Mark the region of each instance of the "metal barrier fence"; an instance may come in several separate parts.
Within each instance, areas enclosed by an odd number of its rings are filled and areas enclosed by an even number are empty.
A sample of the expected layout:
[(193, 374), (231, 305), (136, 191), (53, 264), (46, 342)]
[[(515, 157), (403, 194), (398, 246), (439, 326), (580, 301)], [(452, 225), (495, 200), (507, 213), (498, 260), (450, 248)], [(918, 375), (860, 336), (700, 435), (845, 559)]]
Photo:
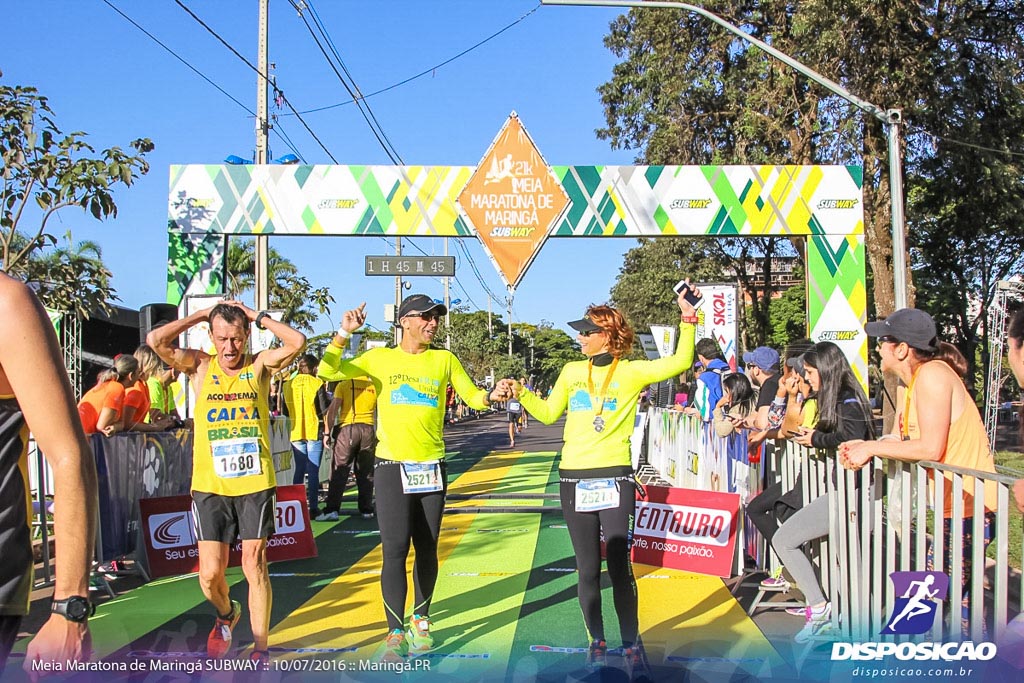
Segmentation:
[[(807, 449), (787, 441), (777, 443), (759, 463), (744, 462), (738, 451), (745, 448), (745, 432), (721, 439), (695, 417), (669, 410), (653, 409), (648, 422), (648, 461), (672, 486), (708, 490), (723, 481), (747, 503), (765, 487), (781, 479), (784, 490), (790, 490), (801, 471), (805, 503), (823, 495), (831, 495), (830, 534), (804, 547), (819, 573), (822, 588), (831, 601), (833, 633), (857, 641), (893, 640), (902, 636), (880, 636), (897, 597), (888, 575), (895, 571), (942, 571), (950, 576), (948, 599), (941, 604), (930, 635), (934, 640), (999, 640), (1009, 620), (1021, 611), (1024, 575), (1009, 563), (1009, 518), (1017, 513), (1011, 503), (1012, 477), (927, 462), (912, 463), (876, 458), (858, 473), (838, 467), (834, 452)], [(765, 552), (763, 540), (750, 523), (743, 523), (746, 540), (742, 545), (761, 569), (771, 570), (778, 561), (774, 554)], [(998, 502), (990, 529), (996, 549), (994, 559), (986, 559), (984, 542), (985, 522), (984, 494), (986, 487)], [(947, 533), (942, 502), (951, 491), (951, 509)], [(960, 608), (965, 596), (982, 596), (982, 600), (970, 599), (966, 612)], [(965, 495), (972, 495), (971, 509), (965, 509)], [(1020, 552), (1024, 556), (1024, 541), (1018, 540)], [(963, 548), (964, 552), (949, 552), (947, 548)], [(743, 570), (739, 557), (736, 572)]]

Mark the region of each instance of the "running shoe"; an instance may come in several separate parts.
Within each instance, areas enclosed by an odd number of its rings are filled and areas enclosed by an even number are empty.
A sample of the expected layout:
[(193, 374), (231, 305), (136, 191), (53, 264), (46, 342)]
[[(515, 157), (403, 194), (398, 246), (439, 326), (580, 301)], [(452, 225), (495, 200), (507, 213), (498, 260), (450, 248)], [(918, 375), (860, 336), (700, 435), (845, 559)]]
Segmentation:
[(233, 628), (237, 625), (241, 615), (241, 606), (239, 602), (231, 599), (231, 613), (227, 619), (217, 617), (213, 628), (208, 636), (207, 651), (208, 657), (216, 659), (223, 658), (230, 648)]
[(785, 611), (788, 614), (795, 616), (806, 617), (806, 607), (802, 606), (798, 607), (794, 607), (786, 608)]
[(817, 636), (830, 625), (831, 605), (827, 603), (819, 608), (814, 608), (808, 605), (805, 609), (805, 625), (794, 637), (795, 642), (800, 643), (805, 643)]
[(325, 512), (315, 517), (314, 520), (319, 522), (328, 521), (339, 521), (339, 513), (335, 511), (330, 512)]
[(772, 575), (760, 582), (760, 588), (767, 590), (777, 590), (788, 591), (790, 584), (782, 575), (783, 566), (779, 566), (772, 574)]
[(430, 632), (431, 624), (430, 617), (413, 614), (407, 635), (409, 650), (422, 652), (432, 649), (434, 645), (434, 639)]
[(633, 646), (624, 648), (623, 657), (628, 678), (631, 683), (650, 683), (652, 679), (651, 671), (644, 647), (641, 642), (637, 641)]
[(393, 629), (387, 636), (379, 652), (378, 657), (379, 661), (389, 663), (395, 663), (404, 661), (408, 651), (408, 643), (406, 642), (405, 633), (402, 629)]
[(589, 647), (586, 664), (587, 669), (598, 669), (607, 666), (607, 645), (605, 640), (601, 639), (599, 640), (593, 640)]

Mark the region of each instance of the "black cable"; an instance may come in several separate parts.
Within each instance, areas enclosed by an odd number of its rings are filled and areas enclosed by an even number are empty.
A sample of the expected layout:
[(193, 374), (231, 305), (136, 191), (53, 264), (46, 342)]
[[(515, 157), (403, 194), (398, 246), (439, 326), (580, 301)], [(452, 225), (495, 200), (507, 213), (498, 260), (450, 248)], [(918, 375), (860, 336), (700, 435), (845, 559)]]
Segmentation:
[[(302, 9), (296, 2), (292, 0), (291, 4), (298, 13), (311, 36), (339, 80), (351, 97), (356, 98), (356, 94), (340, 73), (307, 19)], [(371, 121), (363, 107), (359, 105), (359, 110), (380, 145), (393, 163), (402, 165), (401, 159), (388, 146), (382, 138), (382, 131), (378, 131)]]
[[(434, 72), (438, 69), (449, 64), (490, 41), (512, 28), (540, 9), (541, 5), (539, 4), (519, 18), (491, 35), (452, 57), (415, 75), (361, 97), (364, 100), (397, 88)], [(355, 99), (348, 101), (311, 109), (303, 110), (302, 114), (314, 113), (354, 103)]]
[[(174, 2), (187, 13), (198, 23), (227, 48), (267, 82), (271, 82), (269, 77), (261, 71), (194, 13), (180, 0)], [(310, 127), (280, 89), (274, 84), (275, 95), (281, 99), (298, 119), (306, 130), (335, 164), (340, 163)]]
[[(229, 93), (202, 72), (157, 38), (128, 15), (108, 0), (103, 0), (103, 2), (136, 28), (195, 73), (201, 78), (244, 110), (251, 116), (255, 118), (255, 113), (244, 104)], [(280, 130), (274, 129), (276, 134), (280, 137), (287, 147), (302, 160), (302, 156), (290, 139), (282, 127)]]

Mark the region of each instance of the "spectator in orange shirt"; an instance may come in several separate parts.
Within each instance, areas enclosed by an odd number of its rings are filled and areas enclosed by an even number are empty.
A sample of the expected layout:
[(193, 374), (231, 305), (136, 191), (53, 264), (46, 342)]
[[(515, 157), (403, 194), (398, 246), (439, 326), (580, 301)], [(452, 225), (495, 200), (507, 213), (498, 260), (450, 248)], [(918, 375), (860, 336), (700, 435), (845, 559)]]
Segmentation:
[(77, 406), (85, 434), (102, 433), (108, 436), (124, 429), (124, 404), (126, 388), (135, 384), (139, 369), (138, 361), (132, 356), (120, 355), (114, 361), (113, 365), (98, 376), (97, 385), (85, 394)]
[(134, 383), (126, 389), (124, 400), (124, 414), (123, 427), (125, 431), (155, 432), (171, 429), (177, 421), (166, 415), (158, 419), (147, 422), (152, 406), (147, 382), (150, 377), (161, 372), (163, 367), (163, 363), (159, 356), (148, 345), (142, 344), (133, 354), (140, 366)]

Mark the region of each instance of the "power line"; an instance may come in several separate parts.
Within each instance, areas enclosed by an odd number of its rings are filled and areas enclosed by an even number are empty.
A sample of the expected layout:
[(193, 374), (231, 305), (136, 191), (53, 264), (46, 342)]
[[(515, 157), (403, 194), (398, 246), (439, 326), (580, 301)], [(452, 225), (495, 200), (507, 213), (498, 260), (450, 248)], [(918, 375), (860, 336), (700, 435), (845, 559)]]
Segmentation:
[[(473, 51), (507, 31), (523, 21), (538, 10), (542, 6), (539, 4), (514, 21), (479, 42), (448, 59), (415, 75), (393, 84), (365, 95), (360, 95), (360, 99), (364, 100), (400, 87), (424, 76), (428, 75)], [(354, 96), (351, 100), (321, 107), (303, 110), (302, 114), (314, 113), (355, 103), (358, 102)]]
[[(104, 3), (136, 28), (213, 87), (245, 111), (251, 116), (255, 117), (255, 113), (246, 105), (233, 96), (189, 62), (143, 27), (123, 11), (108, 0), (103, 0)], [(289, 137), (283, 127), (273, 130), (289, 149), (305, 162), (301, 154)]]
[[(380, 145), (393, 163), (404, 164), (397, 152), (384, 133), (379, 123), (367, 104), (358, 102), (358, 87), (335, 50), (334, 55), (349, 78), (350, 84), (338, 69), (304, 12), (305, 7), (294, 0), (289, 0), (303, 22), (312, 38), (341, 84), (353, 99), (357, 101), (357, 107)], [(321, 27), (321, 32), (329, 43), (329, 38)], [(308, 7), (313, 8), (309, 3), (303, 3)]]
[[(267, 82), (270, 83), (270, 78), (254, 65), (192, 11), (180, 0), (174, 2), (187, 13), (208, 32)], [(339, 162), (306, 122), (288, 99), (275, 83), (273, 85), (275, 96), (285, 103), (307, 131), (335, 164)]]
[(948, 143), (982, 151), (1016, 157), (1024, 158), (1024, 152), (1019, 152), (1011, 150), (993, 148), (973, 143), (945, 137), (934, 133), (920, 126), (908, 125), (909, 128), (917, 132)]

